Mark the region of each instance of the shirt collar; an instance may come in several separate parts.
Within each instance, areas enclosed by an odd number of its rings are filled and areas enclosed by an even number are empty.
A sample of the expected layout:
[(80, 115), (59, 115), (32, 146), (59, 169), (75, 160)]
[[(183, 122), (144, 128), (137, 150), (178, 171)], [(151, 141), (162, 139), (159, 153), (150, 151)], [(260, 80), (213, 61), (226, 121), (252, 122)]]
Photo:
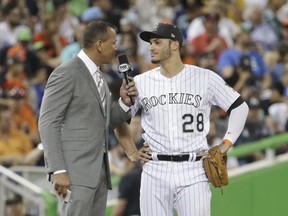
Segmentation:
[(78, 54), (78, 56), (84, 63), (88, 69), (92, 76), (93, 76), (93, 75), (97, 70), (100, 71), (98, 66), (91, 60), (83, 50), (81, 50)]

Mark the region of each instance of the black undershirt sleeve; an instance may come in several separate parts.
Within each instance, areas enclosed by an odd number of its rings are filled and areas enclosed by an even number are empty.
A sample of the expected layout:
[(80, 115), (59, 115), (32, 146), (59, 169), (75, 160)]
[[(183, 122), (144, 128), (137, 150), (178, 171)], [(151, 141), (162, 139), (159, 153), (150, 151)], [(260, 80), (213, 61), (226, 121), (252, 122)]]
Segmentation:
[(233, 109), (234, 109), (240, 105), (245, 101), (243, 99), (240, 95), (229, 108), (227, 111), (228, 114), (229, 112), (229, 115), (232, 110)]

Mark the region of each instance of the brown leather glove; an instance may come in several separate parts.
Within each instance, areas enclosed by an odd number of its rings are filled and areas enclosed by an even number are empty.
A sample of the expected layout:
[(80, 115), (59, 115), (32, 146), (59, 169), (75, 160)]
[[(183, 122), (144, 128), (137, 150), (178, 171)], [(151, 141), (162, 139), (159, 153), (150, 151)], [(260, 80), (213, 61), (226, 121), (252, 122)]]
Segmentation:
[(229, 179), (228, 176), (226, 164), (227, 162), (227, 154), (220, 151), (219, 146), (214, 146), (208, 150), (208, 155), (203, 160), (203, 164), (207, 177), (212, 185), (215, 187), (221, 187), (228, 184)]

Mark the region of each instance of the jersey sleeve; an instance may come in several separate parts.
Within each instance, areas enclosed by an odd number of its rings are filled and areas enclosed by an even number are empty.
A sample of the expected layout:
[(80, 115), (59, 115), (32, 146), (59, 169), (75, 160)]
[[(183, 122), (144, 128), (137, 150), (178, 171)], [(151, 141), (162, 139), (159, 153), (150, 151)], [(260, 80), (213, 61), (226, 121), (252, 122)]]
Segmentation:
[(230, 107), (236, 100), (240, 95), (240, 94), (231, 87), (218, 75), (215, 72), (211, 71), (210, 72), (208, 87), (208, 95), (211, 104), (217, 106), (221, 108), (226, 112)]

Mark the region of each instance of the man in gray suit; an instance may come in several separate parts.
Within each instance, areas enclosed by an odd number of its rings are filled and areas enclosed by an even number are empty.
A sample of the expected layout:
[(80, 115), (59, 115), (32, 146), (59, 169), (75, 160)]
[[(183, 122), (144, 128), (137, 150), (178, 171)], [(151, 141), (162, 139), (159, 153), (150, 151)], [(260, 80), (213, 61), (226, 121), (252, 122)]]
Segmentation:
[[(98, 216), (105, 215), (105, 211), (107, 199), (107, 189), (111, 189), (111, 184), (109, 167), (107, 153), (107, 143), (109, 127), (115, 128), (124, 124), (130, 117), (129, 107), (131, 104), (130, 97), (137, 96), (138, 93), (133, 80), (127, 84), (123, 81), (120, 91), (121, 98), (115, 106), (111, 108), (111, 96), (106, 81), (102, 79), (102, 75), (99, 67), (103, 64), (110, 64), (117, 51), (116, 44), (116, 32), (112, 25), (106, 22), (100, 21), (94, 21), (87, 25), (86, 29), (83, 34), (83, 47), (78, 56), (62, 64), (53, 71), (48, 80), (45, 91), (40, 112), (39, 123), (39, 130), (44, 149), (44, 153), (45, 165), (51, 178), (55, 190), (59, 197), (65, 197), (69, 189), (71, 192), (71, 199), (67, 202), (59, 202), (60, 206), (61, 215), (70, 216), (74, 215), (81, 216)], [(127, 142), (122, 142), (126, 132), (124, 128), (124, 134), (121, 138), (123, 147), (130, 160), (135, 161), (143, 160), (141, 150), (137, 151), (136, 147), (127, 136)], [(97, 85), (102, 82), (104, 83), (102, 87)]]

